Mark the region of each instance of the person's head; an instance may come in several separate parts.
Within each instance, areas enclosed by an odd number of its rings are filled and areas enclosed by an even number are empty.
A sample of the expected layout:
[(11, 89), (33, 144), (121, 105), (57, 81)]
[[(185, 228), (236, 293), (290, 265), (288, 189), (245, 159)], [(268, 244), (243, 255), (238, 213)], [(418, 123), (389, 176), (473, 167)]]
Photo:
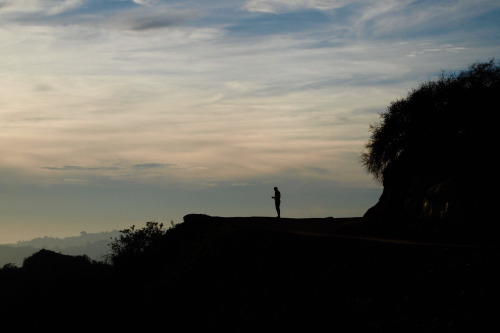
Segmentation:
[(276, 187), (274, 187), (274, 190), (277, 191), (279, 189)]

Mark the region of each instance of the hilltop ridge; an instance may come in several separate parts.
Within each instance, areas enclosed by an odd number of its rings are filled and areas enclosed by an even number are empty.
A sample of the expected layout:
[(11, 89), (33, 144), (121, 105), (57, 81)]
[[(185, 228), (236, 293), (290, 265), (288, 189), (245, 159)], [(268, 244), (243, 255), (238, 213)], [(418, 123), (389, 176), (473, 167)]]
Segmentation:
[[(420, 332), (477, 329), (496, 319), (500, 272), (500, 250), (493, 248), (431, 245), (425, 246), (409, 243), (375, 241), (361, 237), (366, 230), (360, 218), (282, 219), (263, 217), (214, 217), (201, 214), (185, 215), (184, 222), (165, 232), (161, 239), (138, 257), (118, 269), (96, 262), (90, 263), (79, 257), (63, 256), (47, 251), (30, 261), (30, 267), (0, 271), (0, 283), (10, 286), (3, 294), (0, 309), (4, 315), (14, 318), (19, 314), (50, 326), (54, 314), (63, 319), (76, 322), (86, 318), (83, 324), (142, 329), (157, 327), (158, 323), (185, 331), (215, 330), (219, 332), (270, 332), (297, 329), (317, 331), (326, 328), (347, 332), (414, 331)], [(42, 301), (44, 307), (32, 307)], [(56, 265), (64, 261), (63, 269)]]

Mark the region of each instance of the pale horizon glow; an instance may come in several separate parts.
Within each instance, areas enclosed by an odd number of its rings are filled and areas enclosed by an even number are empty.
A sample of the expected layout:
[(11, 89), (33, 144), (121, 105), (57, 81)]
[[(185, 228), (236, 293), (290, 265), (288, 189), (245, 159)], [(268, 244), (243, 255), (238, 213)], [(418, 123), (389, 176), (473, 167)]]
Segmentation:
[(360, 165), (360, 155), (369, 137), (369, 125), (376, 122), (391, 102), (402, 97), (421, 82), (435, 78), (443, 70), (460, 70), (475, 62), (499, 57), (500, 5), (497, 1), (456, 1), (436, 4), (428, 1), (256, 0), (241, 1), (85, 0), (0, 0), (0, 169), (0, 245), (41, 236), (66, 237), (81, 233), (108, 231), (152, 221), (180, 223), (185, 214), (198, 213), (221, 216), (274, 216), (273, 187), (278, 186), (283, 195), (282, 213), (284, 217), (337, 217), (360, 216), (377, 201), (383, 189)]

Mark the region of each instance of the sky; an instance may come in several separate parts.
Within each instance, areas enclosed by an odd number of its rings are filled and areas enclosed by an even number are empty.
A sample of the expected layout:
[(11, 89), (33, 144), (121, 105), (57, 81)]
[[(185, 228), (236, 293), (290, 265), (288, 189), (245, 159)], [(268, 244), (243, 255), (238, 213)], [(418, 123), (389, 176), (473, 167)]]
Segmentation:
[(219, 216), (275, 216), (272, 187), (277, 186), (282, 193), (281, 217), (360, 217), (377, 202), (383, 188), (360, 164), (360, 156), (369, 138), (371, 127), (391, 102), (402, 98), (420, 83), (436, 78), (442, 70), (455, 71), (467, 68), (472, 63), (500, 57), (500, 5), (499, 1), (285, 0), (0, 0), (0, 243), (9, 243), (41, 236), (63, 237), (145, 225), (146, 221), (181, 223), (184, 214), (197, 213)]

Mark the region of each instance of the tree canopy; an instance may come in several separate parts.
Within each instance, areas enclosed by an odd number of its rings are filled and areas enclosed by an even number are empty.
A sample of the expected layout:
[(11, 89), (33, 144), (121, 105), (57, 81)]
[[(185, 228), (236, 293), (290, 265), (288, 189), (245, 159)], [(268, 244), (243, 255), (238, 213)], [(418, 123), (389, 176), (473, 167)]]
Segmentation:
[(392, 102), (388, 107), (386, 112), (381, 114), (380, 123), (371, 125), (371, 137), (361, 158), (363, 164), (368, 172), (374, 175), (375, 179), (384, 184), (392, 178), (405, 173), (422, 173), (433, 174), (437, 177), (464, 172), (470, 174), (470, 170), (490, 169), (493, 164), (494, 153), (499, 137), (495, 118), (498, 111), (498, 99), (500, 95), (500, 66), (493, 59), (488, 62), (476, 63), (471, 65), (465, 70), (455, 73), (443, 71), (437, 79), (420, 84), (417, 88), (411, 90), (406, 97)]

